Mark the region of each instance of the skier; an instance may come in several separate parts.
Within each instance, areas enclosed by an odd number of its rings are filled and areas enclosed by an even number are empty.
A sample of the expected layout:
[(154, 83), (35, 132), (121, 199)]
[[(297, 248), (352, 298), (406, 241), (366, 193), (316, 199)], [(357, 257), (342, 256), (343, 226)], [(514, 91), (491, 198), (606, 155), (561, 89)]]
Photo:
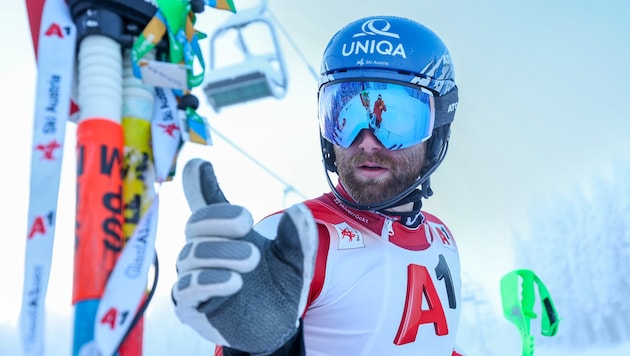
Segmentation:
[(382, 113), (387, 110), (387, 108), (381, 94), (379, 94), (377, 99), (374, 104), (373, 110), (373, 114), (375, 117), (375, 122), (376, 128), (380, 128), (382, 120)]
[[(217, 345), (215, 355), (461, 355), (455, 341), (462, 302), (458, 249), (452, 234), (442, 221), (421, 209), (421, 199), (431, 197), (430, 178), (445, 157), (458, 97), (449, 51), (438, 36), (422, 24), (402, 17), (380, 16), (359, 19), (346, 25), (333, 36), (324, 51), (318, 95), (322, 155), (331, 192), (266, 217), (252, 228), (252, 217), (245, 208), (229, 204), (219, 187), (211, 163), (198, 159), (189, 160), (183, 171), (184, 191), (193, 212), (186, 226), (187, 241), (177, 260), (178, 280), (171, 290), (176, 312), (180, 320)], [(379, 136), (378, 130), (373, 130), (360, 99), (365, 90), (376, 90), (404, 109), (404, 115), (388, 114), (393, 126), (404, 128), (398, 135)], [(341, 136), (335, 129), (343, 118), (345, 127)]]

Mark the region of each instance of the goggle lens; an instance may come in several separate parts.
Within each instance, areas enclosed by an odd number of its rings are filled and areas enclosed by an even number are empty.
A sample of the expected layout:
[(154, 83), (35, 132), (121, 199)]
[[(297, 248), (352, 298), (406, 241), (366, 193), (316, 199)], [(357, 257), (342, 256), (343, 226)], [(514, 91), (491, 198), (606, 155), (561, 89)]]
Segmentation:
[(336, 145), (346, 148), (350, 147), (362, 129), (370, 129), (384, 147), (393, 150), (409, 147), (429, 139), (432, 133), (435, 119), (435, 101), (431, 92), (422, 88), (384, 82), (366, 81), (353, 81), (336, 83), (324, 86), (321, 90), (319, 96), (319, 119), (321, 132), (325, 139)]

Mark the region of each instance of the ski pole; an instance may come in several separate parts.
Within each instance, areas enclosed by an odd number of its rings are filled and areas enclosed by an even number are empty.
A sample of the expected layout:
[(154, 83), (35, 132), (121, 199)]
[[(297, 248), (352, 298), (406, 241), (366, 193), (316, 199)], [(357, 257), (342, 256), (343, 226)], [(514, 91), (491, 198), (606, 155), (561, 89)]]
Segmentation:
[[(124, 241), (139, 236), (137, 246), (155, 237), (157, 198), (146, 208), (154, 193), (151, 179), (144, 181), (139, 189), (126, 188), (122, 178), (131, 166), (124, 158), (126, 142), (142, 151), (143, 160), (149, 163), (151, 150), (143, 140), (126, 129), (122, 116), (133, 115), (126, 111), (128, 100), (123, 81), (122, 67), (129, 62), (121, 56), (124, 50), (130, 48), (142, 28), (156, 12), (155, 5), (147, 1), (109, 0), (52, 0), (26, 0), (34, 46), (38, 60), (38, 85), (33, 142), (37, 144), (33, 149), (28, 233), (25, 264), (25, 275), (20, 326), (24, 354), (40, 355), (43, 351), (43, 335), (44, 303), (50, 269), (54, 233), (65, 124), (71, 111), (75, 114), (80, 106), (77, 128), (77, 191), (75, 264), (73, 302), (75, 308), (73, 342), (73, 355), (98, 353), (100, 349), (115, 350), (119, 344), (95, 345), (95, 328), (114, 321), (108, 311), (100, 320), (95, 317), (105, 295), (120, 299), (119, 287), (106, 294), (105, 286), (122, 284), (108, 279), (120, 265), (118, 255), (128, 251)], [(158, 183), (171, 179), (182, 136), (173, 134), (179, 128), (173, 119), (177, 110), (184, 115), (186, 138), (199, 143), (209, 143), (209, 135), (205, 120), (195, 113), (197, 102), (189, 93), (190, 85), (199, 85), (204, 75), (188, 72), (186, 89), (175, 98), (170, 91), (155, 87), (155, 95), (169, 104), (158, 108), (151, 124), (153, 150), (159, 144), (159, 154), (155, 154)], [(201, 58), (196, 40), (199, 36), (192, 26), (194, 15), (188, 10), (182, 31), (169, 38), (170, 42), (184, 44), (184, 50), (178, 54), (171, 51), (166, 58), (192, 68), (191, 59)], [(126, 335), (118, 350), (121, 356), (142, 354), (142, 320), (132, 323), (136, 331)], [(230, 0), (193, 1), (193, 6), (198, 13), (203, 5), (236, 12)], [(76, 53), (78, 68), (78, 106), (70, 99)], [(138, 193), (145, 194), (145, 204), (134, 205)], [(147, 125), (132, 121), (131, 126), (141, 126), (145, 136)], [(154, 254), (152, 241), (146, 250), (146, 257)], [(140, 95), (147, 103), (150, 99), (149, 90)], [(144, 210), (149, 217), (138, 221)], [(130, 219), (123, 213), (128, 210), (133, 213)], [(188, 4), (188, 0), (162, 0), (180, 2)], [(130, 230), (141, 225), (130, 237)], [(134, 320), (143, 312), (137, 310)]]
[(531, 333), (530, 326), (531, 319), (538, 317), (534, 311), (534, 307), (536, 299), (534, 285), (537, 286), (539, 296), (542, 307), (541, 328), (541, 334), (544, 336), (553, 336), (557, 333), (560, 320), (549, 292), (544, 284), (540, 279), (533, 271), (525, 269), (518, 269), (504, 275), (501, 279), (500, 283), (501, 297), (504, 317), (516, 326), (520, 333), (522, 344), (522, 356), (530, 356), (534, 355), (534, 337)]
[[(151, 146), (151, 130), (150, 126), (154, 105), (154, 87), (144, 84), (132, 74), (129, 50), (123, 52), (123, 82), (122, 125), (124, 146), (122, 166), (122, 204), (123, 220), (122, 231), (124, 247), (113, 271), (109, 276), (96, 314), (95, 338), (99, 351), (107, 356), (118, 349), (120, 355), (141, 355), (144, 324), (143, 311), (145, 306), (149, 303), (152, 292), (146, 293), (146, 280), (150, 261), (156, 259), (154, 247), (155, 229), (146, 228), (142, 231), (135, 231), (150, 207), (154, 204), (152, 215), (155, 221), (158, 209), (154, 184), (155, 176)], [(124, 256), (131, 247), (134, 251), (130, 261), (125, 261)], [(134, 233), (142, 233), (142, 238), (138, 240), (131, 240)], [(150, 226), (156, 225), (154, 220), (146, 223)], [(124, 269), (122, 273), (117, 270)]]
[[(191, 86), (199, 83), (189, 80), (191, 76), (200, 82), (202, 75), (191, 75), (192, 67), (191, 62), (198, 54), (203, 66), (199, 51), (195, 51), (197, 34), (193, 27), (194, 15), (187, 0), (159, 0), (157, 10), (152, 19), (143, 19), (147, 27), (140, 33), (138, 28), (132, 44), (125, 38), (119, 41), (123, 45), (122, 74), (122, 125), (124, 148), (122, 166), (122, 243), (124, 247), (108, 277), (104, 291), (99, 302), (95, 320), (94, 344), (99, 354), (112, 355), (117, 349), (121, 356), (142, 354), (142, 336), (143, 322), (142, 315), (151, 297), (157, 282), (157, 258), (154, 247), (157, 224), (158, 199), (154, 184), (164, 182), (163, 174), (157, 176), (153, 161), (158, 161), (161, 168), (163, 161), (176, 162), (177, 150), (167, 149), (170, 154), (155, 156), (150, 143), (160, 141), (165, 136), (156, 131), (155, 139), (151, 135), (152, 129), (151, 120), (162, 122), (167, 111), (159, 110), (154, 106), (154, 96), (165, 92), (152, 88), (156, 86), (165, 86), (172, 83), (155, 83), (134, 72), (134, 65), (138, 64), (138, 43), (146, 44), (144, 39), (151, 38), (150, 45), (142, 47), (142, 58), (151, 62), (143, 67), (164, 68), (167, 60), (180, 62), (185, 58), (185, 76), (189, 77), (184, 88), (188, 92)], [(178, 35), (173, 37), (170, 23), (156, 20), (164, 18), (164, 8), (170, 9), (185, 27), (185, 31), (176, 31)], [(164, 30), (169, 29), (168, 45), (160, 46), (163, 42), (161, 36), (143, 36), (161, 26)], [(145, 294), (149, 265), (155, 256), (155, 273), (153, 287)], [(164, 61), (153, 61), (153, 56), (159, 57)], [(184, 53), (183, 58), (174, 54)], [(165, 72), (160, 78), (169, 77)], [(184, 48), (175, 51), (171, 48)], [(178, 106), (184, 101), (181, 97)], [(157, 116), (153, 115), (154, 108)]]
[[(122, 179), (124, 141), (122, 123), (123, 88), (122, 81), (122, 50), (131, 45), (135, 28), (144, 24), (156, 10), (149, 2), (139, 1), (105, 0), (71, 0), (69, 4), (71, 13), (79, 32), (78, 43), (79, 49), (77, 57), (78, 69), (77, 89), (80, 112), (77, 128), (77, 198), (73, 301), (75, 308), (73, 343), (73, 355), (85, 352), (97, 352), (94, 340), (95, 319), (99, 303), (109, 276), (124, 245)], [(135, 345), (132, 349), (141, 350), (141, 345)]]

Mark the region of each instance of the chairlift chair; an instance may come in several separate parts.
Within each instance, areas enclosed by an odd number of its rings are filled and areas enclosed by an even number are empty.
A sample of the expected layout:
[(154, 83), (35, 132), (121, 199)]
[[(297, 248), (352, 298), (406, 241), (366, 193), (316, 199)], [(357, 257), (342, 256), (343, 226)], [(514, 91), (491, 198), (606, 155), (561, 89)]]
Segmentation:
[[(286, 94), (287, 84), (287, 78), (284, 59), (281, 52), (275, 29), (269, 18), (265, 14), (267, 1), (263, 0), (262, 4), (256, 7), (238, 12), (230, 16), (227, 21), (217, 28), (210, 39), (209, 69), (206, 73), (206, 82), (204, 86), (204, 91), (208, 102), (215, 112), (219, 112), (224, 107), (267, 97), (281, 98)], [(229, 31), (237, 31), (239, 46), (245, 57), (243, 62), (218, 68), (215, 65), (215, 40)], [(251, 23), (261, 23), (268, 26), (273, 42), (273, 52), (261, 55), (251, 53), (245, 42), (242, 31)]]

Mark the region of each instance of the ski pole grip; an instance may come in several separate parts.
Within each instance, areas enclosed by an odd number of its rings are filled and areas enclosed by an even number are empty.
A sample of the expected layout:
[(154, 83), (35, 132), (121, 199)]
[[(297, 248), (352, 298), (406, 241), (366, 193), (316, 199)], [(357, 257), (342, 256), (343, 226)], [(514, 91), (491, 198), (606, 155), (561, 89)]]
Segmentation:
[(111, 38), (117, 42), (124, 48), (131, 48), (135, 36), (139, 34), (152, 17), (156, 14), (157, 8), (152, 1), (138, 0), (68, 0), (71, 15), (77, 27), (77, 41), (80, 43), (83, 38), (89, 35), (97, 34), (106, 36)]

